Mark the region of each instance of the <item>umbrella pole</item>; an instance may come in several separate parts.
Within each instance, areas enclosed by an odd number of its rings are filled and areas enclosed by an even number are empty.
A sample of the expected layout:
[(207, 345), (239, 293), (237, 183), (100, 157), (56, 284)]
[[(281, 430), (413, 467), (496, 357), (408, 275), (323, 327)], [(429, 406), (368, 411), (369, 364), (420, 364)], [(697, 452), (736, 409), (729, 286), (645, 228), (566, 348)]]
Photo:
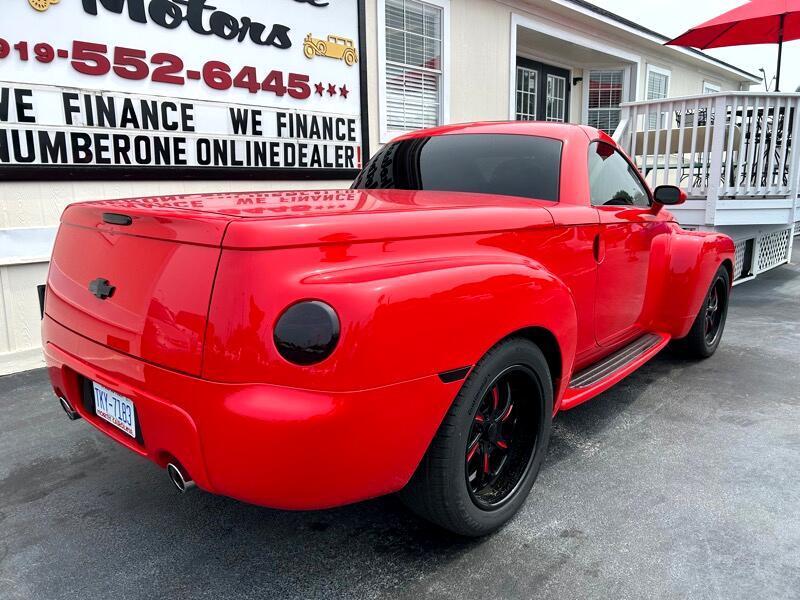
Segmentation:
[(784, 35), (784, 26), (785, 14), (780, 15), (779, 45), (778, 52), (778, 59), (776, 79), (776, 92), (780, 92), (781, 63), (782, 61), (782, 50)]

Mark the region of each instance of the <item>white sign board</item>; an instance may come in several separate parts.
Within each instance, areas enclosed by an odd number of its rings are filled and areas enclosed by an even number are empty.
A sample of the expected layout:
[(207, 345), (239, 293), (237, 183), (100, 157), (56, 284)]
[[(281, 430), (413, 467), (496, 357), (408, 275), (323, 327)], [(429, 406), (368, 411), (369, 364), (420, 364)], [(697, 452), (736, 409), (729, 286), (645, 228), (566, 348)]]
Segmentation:
[(269, 177), (351, 177), (362, 163), (366, 115), (362, 115), (363, 64), (359, 42), (364, 0), (272, 0), (265, 2), (233, 0), (4, 0), (0, 25), (0, 173), (89, 172), (123, 169), (139, 174), (203, 169), (204, 173), (248, 170)]

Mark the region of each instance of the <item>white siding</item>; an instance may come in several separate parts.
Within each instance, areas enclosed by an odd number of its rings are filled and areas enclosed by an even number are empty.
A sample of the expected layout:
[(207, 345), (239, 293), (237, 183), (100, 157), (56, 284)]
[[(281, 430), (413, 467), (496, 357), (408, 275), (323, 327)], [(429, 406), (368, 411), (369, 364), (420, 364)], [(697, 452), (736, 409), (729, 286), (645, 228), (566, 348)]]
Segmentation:
[(41, 365), (39, 326), (39, 313), (36, 286), (45, 280), (47, 269), (47, 263), (36, 263), (10, 266), (0, 266), (0, 375)]

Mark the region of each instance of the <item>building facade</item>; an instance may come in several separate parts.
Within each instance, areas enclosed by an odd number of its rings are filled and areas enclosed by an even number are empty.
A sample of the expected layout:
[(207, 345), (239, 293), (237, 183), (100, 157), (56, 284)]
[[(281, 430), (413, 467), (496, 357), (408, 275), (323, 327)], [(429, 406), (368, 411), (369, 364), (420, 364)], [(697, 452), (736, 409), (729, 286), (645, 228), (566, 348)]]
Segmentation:
[[(0, 375), (41, 365), (36, 286), (45, 280), (49, 256), (60, 213), (72, 201), (228, 191), (345, 188), (366, 155), (402, 132), (457, 121), (528, 119), (584, 123), (613, 132), (621, 117), (620, 103), (748, 88), (759, 80), (756, 76), (699, 52), (663, 46), (667, 38), (582, 0), (284, 0), (290, 10), (284, 29), (301, 34), (291, 59), (280, 59), (298, 86), (259, 81), (259, 94), (269, 90), (270, 96), (249, 97), (250, 73), (243, 70), (235, 77), (214, 67), (221, 61), (206, 61), (203, 72), (186, 70), (186, 80), (201, 79), (213, 89), (191, 94), (191, 119), (182, 123), (191, 133), (179, 136), (194, 149), (179, 155), (180, 163), (131, 166), (123, 152), (138, 143), (179, 143), (175, 133), (166, 131), (161, 142), (141, 130), (132, 143), (116, 136), (116, 154), (98, 140), (91, 166), (76, 163), (78, 149), (64, 150), (64, 166), (57, 168), (47, 161), (58, 154), (57, 142), (77, 129), (70, 116), (86, 109), (81, 100), (109, 112), (109, 99), (145, 98), (140, 108), (173, 106), (165, 98), (181, 98), (185, 92), (149, 77), (146, 86), (129, 79), (139, 77), (138, 52), (123, 52), (109, 60), (109, 75), (87, 83), (87, 73), (73, 73), (61, 81), (62, 71), (49, 71), (67, 51), (56, 44), (33, 44), (40, 32), (33, 26), (50, 18), (53, 23), (74, 25), (82, 36), (98, 30), (96, 19), (120, 29), (111, 38), (128, 39), (130, 46), (152, 35), (160, 43), (184, 49), (197, 43), (196, 54), (218, 47), (221, 55), (250, 60), (249, 54), (270, 43), (272, 51), (282, 45), (281, 26), (255, 27), (268, 21), (270, 10), (241, 0), (218, 0), (218, 13), (192, 15), (181, 12), (189, 9), (169, 1), (63, 0), (40, 13), (28, 0), (10, 0), (18, 5), (0, 29), (0, 89), (5, 88), (5, 100), (0, 96)], [(334, 158), (261, 169), (248, 150), (247, 165), (237, 163), (225, 153), (225, 165), (204, 156), (202, 148), (218, 148), (221, 154), (224, 142), (248, 144), (262, 135), (292, 148), (290, 154), (330, 149), (331, 157), (345, 157), (342, 166)], [(307, 114), (321, 123), (340, 118), (351, 124), (340, 140), (256, 129), (256, 122), (241, 124), (242, 115), (275, 116), (280, 130), (281, 115)], [(76, 67), (77, 51), (95, 46), (71, 46), (73, 68), (91, 72), (102, 67), (103, 56), (82, 55)], [(25, 140), (39, 139), (41, 155), (26, 165)], [(96, 115), (81, 114), (83, 131), (97, 132)], [(55, 97), (66, 121), (47, 122)], [(46, 149), (39, 138), (24, 138), (48, 128)], [(157, 153), (144, 156), (157, 163)], [(30, 37), (30, 48), (19, 45)]]

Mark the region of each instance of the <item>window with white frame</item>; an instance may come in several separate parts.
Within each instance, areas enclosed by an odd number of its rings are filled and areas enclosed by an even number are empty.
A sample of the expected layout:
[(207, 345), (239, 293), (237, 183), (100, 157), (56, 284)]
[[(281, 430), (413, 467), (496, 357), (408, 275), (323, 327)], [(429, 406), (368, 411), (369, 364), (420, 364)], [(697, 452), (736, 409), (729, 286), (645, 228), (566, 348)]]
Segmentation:
[(547, 86), (546, 109), (545, 121), (564, 122), (566, 111), (566, 78), (551, 74), (547, 74)]
[(517, 65), (517, 84), (516, 91), (517, 95), (516, 110), (516, 120), (536, 120), (538, 81), (539, 70)]
[(703, 81), (703, 94), (717, 93), (721, 91), (721, 86), (717, 84), (707, 81)]
[(610, 134), (614, 132), (621, 119), (621, 112), (620, 105), (623, 99), (625, 81), (624, 70), (592, 70), (589, 74), (588, 97), (588, 113), (587, 124)]
[(442, 124), (443, 84), (443, 54), (446, 4), (440, 1), (426, 2), (415, 0), (384, 0), (385, 11), (384, 20), (385, 63), (383, 67), (384, 99), (383, 113), (385, 131), (394, 132), (413, 130)]
[[(660, 100), (668, 98), (671, 72), (648, 64), (647, 72), (646, 87), (646, 100)], [(661, 128), (665, 128), (667, 121), (667, 115), (663, 112), (659, 114), (648, 114), (648, 129), (656, 129), (657, 125)]]

